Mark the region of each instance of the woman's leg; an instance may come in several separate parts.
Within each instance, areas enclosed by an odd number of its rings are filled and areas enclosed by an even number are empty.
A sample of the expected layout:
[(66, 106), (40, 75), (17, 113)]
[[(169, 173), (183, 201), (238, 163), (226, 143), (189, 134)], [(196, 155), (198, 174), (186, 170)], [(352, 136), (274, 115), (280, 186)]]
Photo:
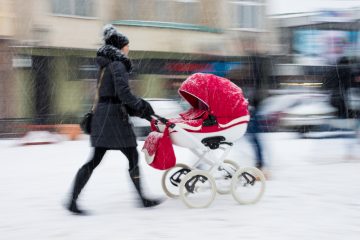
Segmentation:
[(126, 156), (129, 162), (129, 171), (131, 171), (136, 168), (138, 168), (138, 159), (139, 157), (138, 152), (136, 147), (130, 147), (126, 148), (122, 148), (120, 149), (122, 153)]
[(132, 181), (139, 195), (141, 200), (144, 207), (152, 207), (157, 205), (161, 203), (161, 201), (148, 199), (143, 195), (143, 191), (141, 185), (141, 180), (140, 171), (138, 165), (138, 155), (137, 148), (135, 147), (130, 147), (128, 148), (124, 148), (120, 149), (122, 152), (127, 158), (129, 162), (129, 174)]
[(78, 208), (76, 202), (81, 191), (88, 181), (93, 171), (100, 163), (107, 149), (105, 148), (95, 148), (93, 154), (92, 158), (79, 169), (76, 175), (73, 187), (72, 194), (68, 208), (71, 212), (77, 213), (80, 214), (85, 213), (79, 209)]

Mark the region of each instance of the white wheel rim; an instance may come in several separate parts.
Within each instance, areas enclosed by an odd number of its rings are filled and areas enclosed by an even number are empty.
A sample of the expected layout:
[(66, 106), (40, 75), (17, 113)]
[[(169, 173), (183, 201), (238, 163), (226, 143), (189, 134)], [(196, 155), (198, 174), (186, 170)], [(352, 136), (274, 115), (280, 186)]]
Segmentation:
[[(237, 171), (233, 177), (231, 187), (231, 191), (233, 196), (235, 200), (241, 204), (253, 204), (259, 201), (262, 197), (264, 193), (265, 189), (265, 177), (263, 173), (258, 169), (254, 167), (244, 167), (246, 168), (241, 168), (237, 170)], [(245, 179), (243, 173), (250, 173), (257, 178), (253, 185), (245, 183)]]
[[(180, 196), (185, 205), (191, 208), (205, 208), (209, 206), (213, 201), (216, 195), (216, 187), (215, 182), (212, 176), (208, 172), (199, 170), (193, 170), (185, 176), (185, 178), (181, 181), (180, 186)], [(194, 181), (195, 176), (199, 176), (207, 178), (207, 179), (203, 184), (200, 180), (196, 182), (194, 193), (190, 193), (187, 189), (185, 185), (189, 180)]]
[(171, 184), (170, 179), (171, 176), (170, 175), (175, 173), (177, 171), (176, 168), (179, 170), (182, 168), (186, 168), (190, 169), (191, 168), (184, 164), (179, 163), (181, 164), (176, 164), (173, 168), (166, 170), (162, 176), (162, 186), (163, 190), (168, 197), (173, 198), (178, 198), (179, 196), (179, 183), (178, 187), (175, 186)]

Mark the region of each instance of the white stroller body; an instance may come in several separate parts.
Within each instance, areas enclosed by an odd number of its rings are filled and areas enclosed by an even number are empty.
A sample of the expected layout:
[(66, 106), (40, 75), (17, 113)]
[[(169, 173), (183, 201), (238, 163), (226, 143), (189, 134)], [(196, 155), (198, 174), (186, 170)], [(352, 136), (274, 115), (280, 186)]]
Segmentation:
[[(173, 143), (174, 144), (181, 147), (192, 149), (202, 148), (204, 146), (201, 142), (202, 140), (207, 138), (219, 136), (223, 136), (228, 142), (234, 142), (241, 138), (246, 132), (247, 128), (247, 121), (249, 121), (250, 116), (246, 116), (239, 119), (239, 120), (244, 123), (235, 125), (231, 127), (223, 129), (219, 131), (213, 132), (188, 132), (195, 128), (184, 123), (177, 123), (176, 125), (178, 128), (170, 132), (170, 136)], [(163, 132), (166, 125), (159, 125), (159, 131)], [(186, 131), (184, 132), (178, 130), (180, 128)]]
[[(193, 152), (199, 159), (190, 166), (180, 163), (165, 172), (162, 179), (163, 190), (171, 198), (180, 197), (188, 207), (197, 208), (208, 207), (214, 199), (217, 192), (221, 194), (232, 193), (235, 200), (242, 204), (249, 204), (258, 202), (264, 193), (265, 185), (265, 177), (259, 169), (252, 167), (239, 167), (237, 162), (226, 159), (233, 146), (233, 143), (245, 134), (250, 117), (247, 107), (247, 102), (239, 88), (228, 80), (211, 74), (201, 74), (197, 73), (190, 76), (180, 87), (179, 94), (194, 107), (185, 113), (180, 114), (181, 118), (167, 120), (156, 115), (155, 127), (162, 133), (168, 120), (170, 127), (170, 137), (173, 144), (187, 148)], [(215, 99), (226, 101), (224, 106), (220, 101)], [(225, 104), (231, 105), (226, 109)], [(200, 94), (196, 89), (200, 89)], [(229, 95), (231, 99), (226, 99)]]

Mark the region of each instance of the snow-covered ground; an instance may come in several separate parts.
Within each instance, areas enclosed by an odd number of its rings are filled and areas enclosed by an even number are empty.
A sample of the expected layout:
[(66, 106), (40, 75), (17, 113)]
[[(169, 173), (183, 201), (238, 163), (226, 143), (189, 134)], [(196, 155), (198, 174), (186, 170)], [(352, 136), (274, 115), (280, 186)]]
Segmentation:
[[(290, 133), (263, 134), (266, 158), (272, 178), (268, 180), (265, 194), (260, 202), (254, 205), (238, 205), (231, 195), (217, 195), (211, 206), (205, 209), (189, 209), (178, 199), (169, 199), (159, 206), (152, 209), (137, 208), (135, 191), (130, 184), (127, 172), (127, 161), (121, 153), (114, 151), (107, 153), (104, 160), (94, 173), (83, 193), (79, 202), (82, 207), (91, 211), (92, 215), (83, 217), (71, 215), (61, 205), (67, 197), (74, 176), (79, 167), (88, 159), (91, 150), (87, 139), (76, 141), (63, 141), (55, 144), (32, 146), (17, 146), (18, 140), (0, 140), (0, 240), (25, 239), (72, 239), (76, 240), (109, 239), (217, 239), (316, 240), (320, 239), (333, 240), (343, 239), (356, 240), (360, 239), (360, 144), (353, 138), (299, 139)], [(141, 165), (147, 191), (151, 195), (165, 197), (160, 184), (162, 172), (151, 168), (141, 158)], [(251, 147), (245, 138), (238, 142), (230, 155), (242, 165), (253, 165), (253, 155)], [(194, 158), (187, 149), (176, 148), (176, 154), (180, 163), (190, 161)], [(139, 141), (139, 151), (143, 143)]]

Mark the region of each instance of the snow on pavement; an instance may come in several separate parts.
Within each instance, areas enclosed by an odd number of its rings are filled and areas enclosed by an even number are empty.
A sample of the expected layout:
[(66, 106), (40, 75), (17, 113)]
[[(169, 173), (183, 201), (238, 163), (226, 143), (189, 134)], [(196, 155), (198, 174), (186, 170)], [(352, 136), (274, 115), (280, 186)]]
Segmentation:
[[(112, 151), (107, 153), (101, 165), (97, 168), (81, 196), (79, 203), (82, 207), (91, 211), (91, 216), (82, 217), (71, 215), (62, 206), (68, 195), (75, 173), (90, 155), (91, 150), (87, 139), (76, 141), (64, 141), (56, 144), (33, 146), (18, 146), (16, 140), (0, 140), (0, 200), (0, 240), (15, 239), (104, 239), (213, 239), (226, 238), (279, 240), (284, 239), (310, 239), (345, 240), (359, 239), (360, 233), (360, 147), (352, 138), (318, 139), (297, 139), (291, 134), (263, 134), (266, 158), (271, 172), (271, 178), (267, 183), (266, 191), (261, 201), (254, 205), (238, 205), (231, 195), (217, 195), (211, 206), (205, 209), (189, 209), (178, 199), (168, 199), (161, 205), (152, 209), (138, 208), (134, 189), (130, 183), (127, 172), (127, 161), (120, 152)], [(145, 187), (150, 196), (165, 197), (161, 187), (161, 177), (163, 172), (150, 168), (141, 158), (141, 167), (144, 175)], [(253, 164), (253, 154), (250, 146), (245, 138), (237, 142), (229, 158), (236, 160), (243, 166)], [(175, 148), (179, 162), (191, 162), (194, 158), (187, 149)], [(141, 150), (142, 142), (138, 143)]]

